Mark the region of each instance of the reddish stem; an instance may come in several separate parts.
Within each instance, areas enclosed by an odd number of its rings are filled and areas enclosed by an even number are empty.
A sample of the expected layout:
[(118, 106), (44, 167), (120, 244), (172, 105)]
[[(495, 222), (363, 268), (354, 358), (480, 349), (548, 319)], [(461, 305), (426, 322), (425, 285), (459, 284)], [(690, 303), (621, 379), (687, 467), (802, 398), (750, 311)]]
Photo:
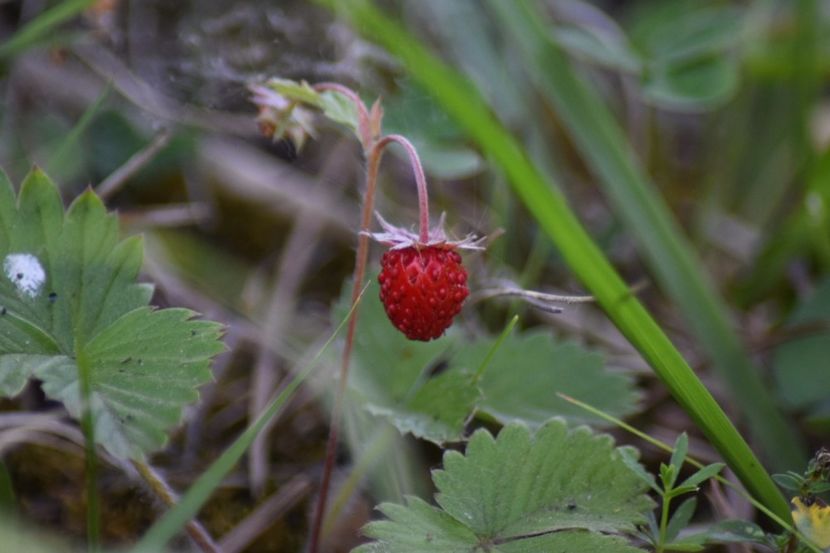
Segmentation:
[[(333, 408), (318, 501), (315, 510), (308, 553), (318, 553), (322, 528), (325, 515), (331, 477), (335, 461), (339, 427), (342, 415), (342, 406), (345, 394), (351, 357), (358, 318), (358, 309), (353, 309), (348, 325), (345, 344), (341, 361), (340, 378)], [(382, 149), (380, 141), (369, 150), (367, 162), (366, 190), (364, 196), (360, 230), (353, 277), (352, 306), (357, 302), (362, 288), (362, 283), (365, 277), (369, 246), (369, 237), (366, 233), (370, 227)]]
[(418, 193), (419, 209), (419, 241), (426, 244), (429, 240), (429, 201), (426, 180), (422, 165), (416, 150), (410, 141), (401, 135), (393, 134), (385, 136), (377, 142), (373, 149), (381, 150), (378, 154), (379, 159), (383, 148), (391, 142), (395, 142), (402, 146), (407, 152), (413, 171), (416, 183)]
[[(405, 137), (398, 135), (387, 135), (375, 141), (368, 148), (364, 142), (367, 155), (367, 170), (366, 183), (353, 279), (352, 306), (358, 301), (366, 271), (369, 247), (369, 236), (380, 163), (384, 148), (391, 143), (398, 143), (407, 151), (413, 170), (418, 191), (419, 209), (419, 241), (426, 243), (429, 238), (429, 216), (427, 187), (423, 169), (415, 148)], [(314, 513), (309, 544), (308, 553), (318, 553), (320, 545), (323, 523), (325, 518), (328, 496), (335, 459), (351, 357), (358, 318), (358, 309), (354, 308), (348, 323), (346, 339), (341, 361), (340, 378), (333, 407), (318, 500)], [(362, 102), (354, 92), (336, 83), (324, 83), (313, 87), (317, 90), (334, 90), (352, 99), (359, 107), (361, 128), (368, 120), (368, 114)]]

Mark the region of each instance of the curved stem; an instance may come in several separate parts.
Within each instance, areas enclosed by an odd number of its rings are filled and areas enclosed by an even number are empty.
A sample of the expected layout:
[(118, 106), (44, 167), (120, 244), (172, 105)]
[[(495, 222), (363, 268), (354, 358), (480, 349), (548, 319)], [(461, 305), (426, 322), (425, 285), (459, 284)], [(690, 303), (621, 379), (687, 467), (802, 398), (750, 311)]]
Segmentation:
[(419, 241), (425, 243), (429, 241), (429, 201), (426, 180), (422, 165), (416, 150), (410, 141), (401, 135), (391, 134), (383, 137), (374, 146), (372, 152), (377, 151), (378, 162), (379, 162), (382, 151), (388, 144), (394, 142), (402, 146), (406, 151), (410, 161), (414, 175), (418, 192), (419, 210)]

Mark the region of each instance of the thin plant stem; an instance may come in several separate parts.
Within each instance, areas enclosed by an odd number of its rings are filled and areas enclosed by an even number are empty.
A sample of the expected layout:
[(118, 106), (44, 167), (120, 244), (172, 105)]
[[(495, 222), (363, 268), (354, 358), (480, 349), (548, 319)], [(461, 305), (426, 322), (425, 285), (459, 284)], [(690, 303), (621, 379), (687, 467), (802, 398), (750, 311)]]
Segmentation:
[(369, 246), (369, 236), (365, 233), (370, 227), (382, 148), (373, 147), (369, 152), (367, 167), (366, 188), (361, 219), (361, 231), (358, 235), (358, 246), (353, 276), (352, 311), (349, 318), (345, 343), (341, 363), (340, 376), (331, 417), (324, 464), (318, 499), (314, 514), (309, 545), (309, 553), (317, 553), (319, 546), (331, 479), (336, 453), (339, 430), (352, 350), (358, 317), (358, 310), (354, 307), (360, 294), (361, 284), (364, 280)]
[(95, 442), (95, 436), (94, 421), (91, 403), (91, 381), (89, 360), (85, 352), (76, 339), (76, 361), (78, 372), (82, 409), (81, 424), (85, 440), (85, 486), (87, 498), (86, 516), (88, 551), (92, 553), (100, 551), (100, 504), (97, 487), (97, 454)]
[(668, 495), (664, 495), (662, 499), (661, 512), (661, 518), (659, 530), (658, 543), (656, 547), (655, 553), (663, 553), (665, 541), (666, 541), (666, 533), (668, 522), (669, 508), (671, 499)]
[(133, 176), (141, 169), (147, 165), (158, 153), (168, 145), (172, 136), (171, 132), (167, 129), (162, 129), (156, 134), (148, 145), (134, 154), (121, 166), (97, 186), (95, 190), (98, 196), (105, 200), (109, 199), (121, 189), (128, 181)]
[[(153, 492), (167, 507), (173, 507), (178, 501), (177, 495), (174, 491), (158, 472), (146, 462), (133, 460), (132, 464), (136, 469), (138, 473)], [(191, 519), (185, 526), (187, 532), (199, 548), (206, 553), (220, 553), (221, 549), (216, 543), (204, 527), (196, 519)]]
[(419, 157), (415, 148), (410, 141), (401, 135), (392, 134), (384, 137), (377, 143), (376, 147), (381, 149), (391, 142), (395, 142), (403, 147), (406, 151), (412, 167), (417, 187), (419, 207), (419, 242), (426, 243), (429, 239), (429, 204), (427, 187), (425, 175)]
[(514, 315), (508, 323), (500, 335), (490, 348), (487, 354), (478, 368), (473, 378), (472, 384), (477, 386), (485, 370), (491, 361), (495, 354), (512, 331), (519, 319), (519, 315)]
[[(366, 107), (354, 91), (336, 83), (322, 83), (314, 86), (315, 90), (331, 90), (342, 94), (354, 102), (358, 110), (361, 135), (367, 157), (366, 184), (353, 278), (352, 307), (341, 363), (340, 376), (333, 407), (318, 500), (314, 511), (308, 553), (317, 553), (319, 550), (329, 491), (335, 459), (351, 357), (358, 318), (358, 310), (355, 306), (361, 292), (361, 284), (365, 278), (369, 246), (369, 235), (380, 164), (385, 147), (393, 143), (401, 145), (407, 153), (412, 167), (418, 192), (419, 210), (419, 241), (426, 243), (429, 238), (429, 217), (427, 185), (422, 165), (416, 150), (410, 141), (401, 135), (392, 134), (375, 139), (363, 130), (371, 127)], [(370, 139), (375, 141), (367, 148), (366, 141)]]

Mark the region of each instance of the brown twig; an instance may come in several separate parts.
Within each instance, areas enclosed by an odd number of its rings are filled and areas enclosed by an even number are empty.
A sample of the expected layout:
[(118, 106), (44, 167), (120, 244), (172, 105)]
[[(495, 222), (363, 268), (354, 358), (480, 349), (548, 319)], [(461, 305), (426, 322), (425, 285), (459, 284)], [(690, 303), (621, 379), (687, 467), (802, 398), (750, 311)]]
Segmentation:
[(162, 129), (157, 133), (146, 147), (136, 153), (131, 157), (120, 167), (109, 176), (96, 187), (96, 193), (103, 199), (108, 199), (114, 195), (126, 182), (142, 168), (148, 164), (170, 141), (171, 135), (168, 129)]
[[(144, 481), (158, 498), (168, 507), (174, 506), (178, 500), (178, 496), (160, 474), (147, 463), (133, 460), (132, 464)], [(192, 519), (185, 526), (187, 533), (203, 552), (208, 553), (221, 553), (222, 551), (204, 527), (197, 520)]]

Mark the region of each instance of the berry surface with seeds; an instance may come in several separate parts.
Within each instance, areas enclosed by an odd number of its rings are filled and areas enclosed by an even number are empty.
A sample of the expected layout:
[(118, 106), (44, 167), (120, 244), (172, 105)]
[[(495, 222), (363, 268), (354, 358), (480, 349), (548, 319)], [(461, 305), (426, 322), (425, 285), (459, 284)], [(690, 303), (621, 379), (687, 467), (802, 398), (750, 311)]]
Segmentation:
[(380, 285), (380, 297), (388, 317), (395, 327), (412, 340), (427, 341), (440, 337), (450, 325), (469, 293), (467, 285), (467, 273), (462, 264), (460, 255), (445, 246), (413, 246), (401, 249), (393, 249), (384, 253), (381, 262), (382, 269), (378, 278)]

